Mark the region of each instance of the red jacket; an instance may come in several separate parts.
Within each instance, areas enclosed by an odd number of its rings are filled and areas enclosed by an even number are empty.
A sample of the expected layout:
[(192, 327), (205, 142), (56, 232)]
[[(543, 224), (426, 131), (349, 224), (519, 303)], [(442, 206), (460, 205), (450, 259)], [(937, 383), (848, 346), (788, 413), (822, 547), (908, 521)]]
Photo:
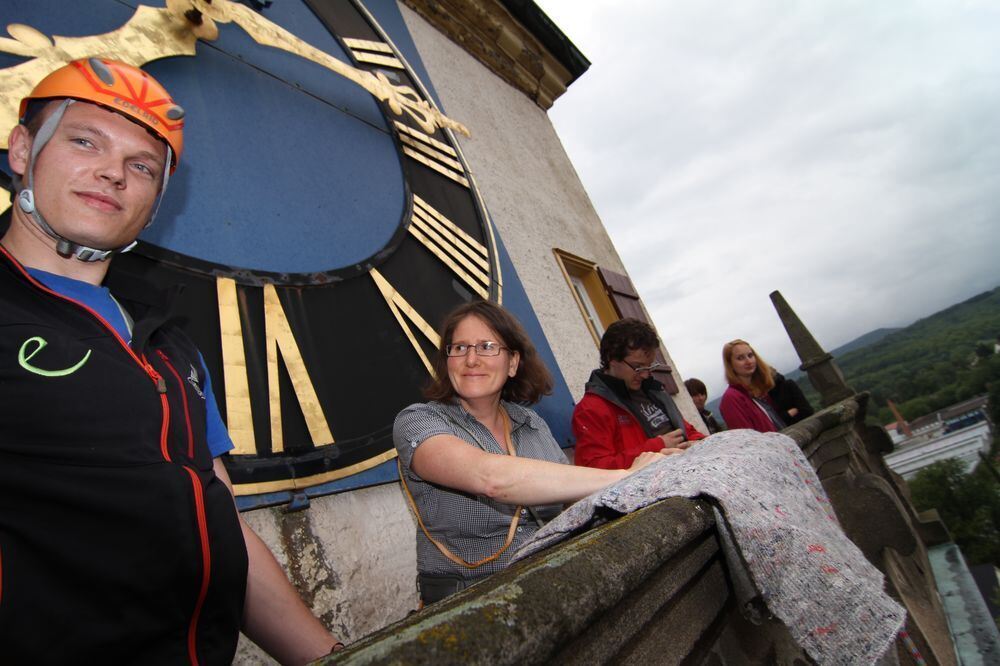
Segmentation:
[[(572, 428), (576, 440), (575, 465), (609, 469), (627, 469), (642, 452), (663, 450), (664, 443), (660, 436), (649, 438), (639, 421), (611, 391), (593, 391), (596, 373), (587, 386), (587, 392), (574, 409)], [(680, 417), (679, 411), (664, 391), (647, 392), (651, 399), (661, 403), (671, 420), (684, 422), (685, 440), (693, 441), (701, 439), (705, 436)]]
[[(750, 429), (762, 432), (775, 432), (778, 430), (770, 418), (761, 407), (756, 404), (747, 389), (743, 386), (730, 384), (723, 395), (720, 405), (720, 411), (728, 429)], [(769, 397), (765, 397), (764, 400), (771, 402)]]

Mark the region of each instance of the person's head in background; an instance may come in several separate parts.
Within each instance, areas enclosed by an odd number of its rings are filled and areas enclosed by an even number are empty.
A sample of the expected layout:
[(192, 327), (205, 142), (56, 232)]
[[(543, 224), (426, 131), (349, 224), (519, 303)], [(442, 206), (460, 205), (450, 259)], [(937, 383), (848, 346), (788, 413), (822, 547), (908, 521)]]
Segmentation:
[(700, 379), (694, 378), (689, 378), (683, 382), (696, 407), (700, 411), (704, 411), (707, 398), (707, 389), (704, 383)]

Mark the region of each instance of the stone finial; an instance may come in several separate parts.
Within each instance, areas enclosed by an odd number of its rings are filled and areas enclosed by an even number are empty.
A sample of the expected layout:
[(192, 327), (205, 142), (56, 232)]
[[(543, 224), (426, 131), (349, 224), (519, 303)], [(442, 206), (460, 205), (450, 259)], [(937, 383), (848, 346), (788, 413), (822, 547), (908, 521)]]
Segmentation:
[(855, 394), (854, 390), (848, 385), (840, 369), (833, 361), (833, 356), (824, 350), (788, 304), (778, 290), (770, 293), (770, 298), (787, 333), (801, 361), (800, 369), (808, 374), (811, 383), (819, 393), (824, 407), (838, 402)]

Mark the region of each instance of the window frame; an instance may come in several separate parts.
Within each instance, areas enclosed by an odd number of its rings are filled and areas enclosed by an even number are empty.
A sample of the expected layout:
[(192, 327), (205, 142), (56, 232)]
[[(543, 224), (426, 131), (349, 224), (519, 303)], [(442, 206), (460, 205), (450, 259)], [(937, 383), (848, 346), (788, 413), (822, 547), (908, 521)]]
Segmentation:
[[(609, 325), (620, 318), (616, 309), (607, 292), (599, 272), (598, 264), (558, 248), (553, 248), (553, 254), (587, 328), (593, 338), (595, 345), (599, 347), (603, 330), (599, 332), (595, 326), (592, 316), (596, 316), (602, 328), (606, 330)], [(589, 303), (584, 302), (574, 281), (574, 277), (578, 280), (585, 292)]]

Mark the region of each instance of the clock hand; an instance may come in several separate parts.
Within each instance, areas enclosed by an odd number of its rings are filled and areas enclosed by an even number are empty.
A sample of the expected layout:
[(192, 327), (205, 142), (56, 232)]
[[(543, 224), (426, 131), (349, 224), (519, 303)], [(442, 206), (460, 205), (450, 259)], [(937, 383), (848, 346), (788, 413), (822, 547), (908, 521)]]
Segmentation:
[(450, 128), (470, 137), (470, 131), (463, 125), (445, 116), (426, 101), (422, 100), (411, 87), (394, 85), (380, 72), (373, 74), (353, 67), (316, 48), (242, 4), (238, 4), (229, 0), (215, 0), (208, 4), (205, 0), (190, 0), (192, 7), (203, 15), (221, 23), (235, 23), (259, 44), (283, 50), (312, 61), (357, 84), (381, 101), (386, 102), (395, 115), (401, 115), (405, 112), (418, 123), (425, 132), (432, 133), (438, 128)]
[[(196, 40), (213, 41), (219, 36), (216, 22), (236, 24), (258, 43), (292, 53), (322, 66), (362, 87), (379, 100), (385, 102), (395, 115), (408, 114), (428, 134), (439, 128), (449, 128), (470, 137), (470, 132), (464, 125), (447, 117), (420, 97), (411, 87), (394, 85), (380, 72), (373, 74), (353, 67), (314, 47), (245, 6), (226, 0), (166, 0), (166, 8), (155, 8), (140, 4), (131, 18), (118, 29), (104, 34), (79, 37), (55, 36), (51, 39), (32, 27), (20, 24), (10, 24), (7, 29), (12, 38), (0, 37), (0, 51), (30, 57), (28, 61), (0, 70), (0, 88), (4, 93), (0, 106), (0, 126), (8, 127), (17, 124), (17, 102), (50, 72), (75, 59), (113, 55), (117, 59), (137, 67), (160, 58), (179, 55), (194, 56)], [(0, 136), (0, 149), (6, 149), (7, 136)]]

